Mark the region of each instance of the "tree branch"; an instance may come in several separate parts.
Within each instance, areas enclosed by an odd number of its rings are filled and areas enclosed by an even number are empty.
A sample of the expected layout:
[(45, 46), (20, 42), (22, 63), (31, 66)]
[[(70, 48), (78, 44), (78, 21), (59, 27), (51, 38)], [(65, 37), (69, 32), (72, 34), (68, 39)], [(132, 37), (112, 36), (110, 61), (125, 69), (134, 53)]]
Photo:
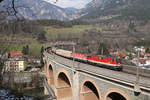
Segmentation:
[(15, 0), (12, 0), (12, 8), (14, 12), (14, 16), (18, 19), (16, 7), (15, 9)]
[(1, 3), (3, 0), (0, 0)]

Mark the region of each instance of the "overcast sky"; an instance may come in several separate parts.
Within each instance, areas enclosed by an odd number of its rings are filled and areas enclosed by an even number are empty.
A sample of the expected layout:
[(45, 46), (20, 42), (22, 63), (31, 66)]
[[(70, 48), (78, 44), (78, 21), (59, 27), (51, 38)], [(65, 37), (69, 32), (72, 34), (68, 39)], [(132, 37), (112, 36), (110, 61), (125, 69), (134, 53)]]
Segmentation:
[(56, 0), (44, 0), (46, 1), (56, 5), (64, 8), (69, 7), (79, 8), (78, 9), (85, 7), (84, 6), (91, 1), (93, 0), (59, 0), (55, 3)]

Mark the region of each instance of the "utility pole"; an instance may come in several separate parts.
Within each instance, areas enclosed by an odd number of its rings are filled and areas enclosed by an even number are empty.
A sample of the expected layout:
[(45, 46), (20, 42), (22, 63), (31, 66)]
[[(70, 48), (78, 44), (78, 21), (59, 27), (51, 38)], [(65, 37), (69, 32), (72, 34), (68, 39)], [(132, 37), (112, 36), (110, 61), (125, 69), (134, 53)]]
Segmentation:
[[(72, 69), (73, 82), (73, 86), (74, 90), (73, 88), (74, 94), (73, 99), (76, 100), (80, 100), (79, 95), (80, 95), (79, 88), (79, 73), (80, 72), (76, 71), (75, 64), (75, 59), (73, 56), (73, 60), (72, 64), (73, 62)], [(75, 47), (76, 43), (73, 42), (72, 44), (73, 48), (72, 53), (75, 53)], [(77, 67), (77, 66), (76, 65), (76, 67)]]
[(103, 47), (102, 45), (101, 54), (102, 56), (103, 54)]
[(136, 78), (136, 82), (139, 86), (139, 70), (140, 58), (140, 53), (139, 52), (141, 51), (138, 51), (138, 60), (137, 67)]
[[(73, 47), (73, 53), (75, 53), (75, 43), (72, 43)], [(74, 69), (74, 60), (75, 60), (73, 56), (73, 68), (71, 69)]]
[(134, 88), (134, 92), (139, 93), (141, 92), (141, 90), (139, 86), (139, 70), (140, 58), (140, 50), (138, 50), (138, 60), (136, 68), (137, 68), (136, 73), (136, 80)]

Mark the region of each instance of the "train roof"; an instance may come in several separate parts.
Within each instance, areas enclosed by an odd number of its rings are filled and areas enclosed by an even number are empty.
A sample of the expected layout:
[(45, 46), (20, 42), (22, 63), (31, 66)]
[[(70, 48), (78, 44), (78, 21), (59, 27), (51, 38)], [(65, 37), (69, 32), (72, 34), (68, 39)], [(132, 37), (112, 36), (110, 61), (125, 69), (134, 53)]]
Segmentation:
[[(117, 59), (117, 57), (110, 56), (102, 55), (90, 55), (93, 56), (104, 57), (109, 58), (113, 58)], [(90, 56), (89, 55), (89, 57), (90, 57)]]

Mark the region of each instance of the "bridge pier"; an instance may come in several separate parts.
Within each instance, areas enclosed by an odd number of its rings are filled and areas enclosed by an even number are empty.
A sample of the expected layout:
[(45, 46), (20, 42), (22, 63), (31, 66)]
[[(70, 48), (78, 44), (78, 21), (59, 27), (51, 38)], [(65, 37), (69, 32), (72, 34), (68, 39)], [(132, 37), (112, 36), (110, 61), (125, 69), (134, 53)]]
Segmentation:
[(48, 91), (45, 85), (44, 87), (44, 95), (49, 95)]
[(74, 100), (80, 100), (79, 96), (80, 94), (79, 86), (80, 88), (79, 83), (79, 72), (77, 70), (74, 74), (73, 72), (74, 76), (73, 74), (73, 90), (74, 88), (73, 92), (74, 90), (74, 96), (73, 94), (74, 98), (73, 96)]

